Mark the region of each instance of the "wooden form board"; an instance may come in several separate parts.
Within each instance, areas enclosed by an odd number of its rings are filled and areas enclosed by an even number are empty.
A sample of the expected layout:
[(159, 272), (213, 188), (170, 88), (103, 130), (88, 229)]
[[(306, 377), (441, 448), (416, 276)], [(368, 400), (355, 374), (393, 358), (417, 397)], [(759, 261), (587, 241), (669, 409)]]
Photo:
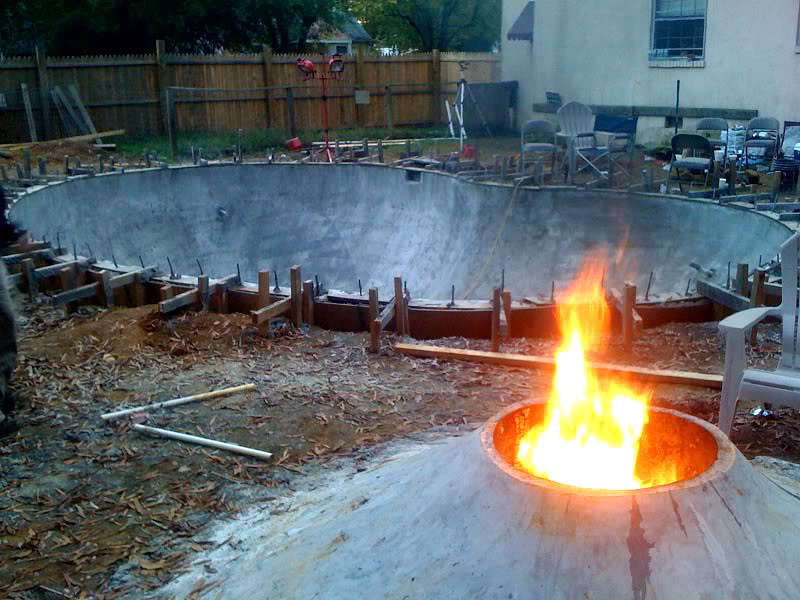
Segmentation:
[[(405, 344), (397, 344), (393, 347), (397, 352), (414, 357), (464, 361), (501, 366), (529, 369), (539, 369), (552, 370), (556, 364), (553, 358), (446, 348), (436, 346)], [(669, 370), (660, 370), (592, 362), (587, 365), (592, 369), (601, 373), (622, 375), (636, 380), (657, 383), (667, 383), (718, 389), (722, 388), (722, 376), (718, 375)]]

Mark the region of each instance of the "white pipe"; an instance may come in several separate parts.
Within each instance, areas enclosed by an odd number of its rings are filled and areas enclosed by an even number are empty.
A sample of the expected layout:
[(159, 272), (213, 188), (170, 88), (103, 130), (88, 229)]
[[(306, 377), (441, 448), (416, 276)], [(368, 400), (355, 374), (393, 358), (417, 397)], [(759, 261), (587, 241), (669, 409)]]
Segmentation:
[(134, 423), (133, 428), (136, 430), (149, 435), (166, 438), (228, 451), (265, 460), (273, 457), (272, 453), (262, 451), (233, 444), (208, 439), (172, 431), (147, 426)]
[(242, 392), (255, 391), (256, 387), (253, 383), (243, 385), (185, 397), (153, 404), (125, 409), (100, 415), (103, 420), (113, 420), (137, 412), (148, 412), (159, 408), (176, 406), (193, 402), (231, 395)]

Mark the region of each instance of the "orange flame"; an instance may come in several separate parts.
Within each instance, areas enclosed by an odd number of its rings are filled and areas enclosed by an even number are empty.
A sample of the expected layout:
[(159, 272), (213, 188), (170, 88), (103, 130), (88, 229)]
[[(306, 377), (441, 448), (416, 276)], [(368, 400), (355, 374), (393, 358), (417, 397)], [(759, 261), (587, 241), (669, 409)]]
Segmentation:
[(566, 300), (558, 305), (558, 320), (564, 340), (556, 355), (556, 367), (552, 391), (543, 423), (529, 430), (520, 440), (517, 457), (522, 468), (536, 476), (578, 487), (615, 490), (635, 489), (652, 484), (639, 481), (634, 474), (640, 439), (648, 417), (649, 392), (638, 393), (620, 381), (600, 380), (586, 365), (585, 352), (599, 345), (610, 326), (610, 316), (602, 285), (602, 262), (590, 261), (585, 264), (579, 276), (568, 291)]

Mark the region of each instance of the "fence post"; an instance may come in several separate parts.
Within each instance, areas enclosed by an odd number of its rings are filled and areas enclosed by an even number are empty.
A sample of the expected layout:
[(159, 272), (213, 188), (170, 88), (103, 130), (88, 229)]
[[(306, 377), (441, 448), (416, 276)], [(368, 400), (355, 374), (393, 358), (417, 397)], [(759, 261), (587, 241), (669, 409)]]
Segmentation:
[(177, 141), (177, 123), (175, 103), (175, 90), (167, 87), (165, 91), (167, 98), (167, 125), (171, 156), (172, 160), (176, 160), (178, 154)]
[[(264, 87), (269, 88), (271, 84), (271, 73), (273, 58), (273, 51), (268, 45), (264, 44), (262, 46), (263, 71)], [(270, 96), (270, 90), (266, 88), (265, 93), (266, 125), (267, 123), (267, 129), (272, 127)]]
[(386, 126), (389, 131), (392, 131), (394, 127), (393, 108), (392, 101), (391, 82), (385, 86), (385, 100)]
[(157, 65), (156, 78), (156, 82), (158, 90), (159, 100), (159, 105), (162, 127), (162, 133), (169, 133), (168, 114), (168, 109), (166, 93), (167, 81), (167, 71), (165, 45), (165, 40), (156, 40), (156, 59)]
[(294, 106), (294, 99), (293, 88), (287, 85), (286, 90), (286, 97), (287, 119), (290, 133), (290, 137), (294, 138), (297, 134), (296, 130)]
[(432, 53), (431, 74), (431, 87), (432, 101), (431, 112), (432, 122), (437, 125), (440, 121), (441, 109), (441, 58), (439, 49), (434, 49)]
[(36, 46), (35, 49), (35, 61), (37, 72), (40, 111), (43, 125), (44, 139), (51, 139), (53, 133), (51, 123), (51, 119), (49, 93), (49, 87), (46, 60), (46, 54), (45, 50)]
[[(356, 90), (364, 90), (365, 70), (365, 53), (364, 49), (360, 47), (357, 51), (356, 58), (356, 70), (355, 74), (356, 84)], [(367, 127), (368, 108), (359, 104), (355, 104), (356, 114), (356, 118), (358, 126), (363, 127)]]

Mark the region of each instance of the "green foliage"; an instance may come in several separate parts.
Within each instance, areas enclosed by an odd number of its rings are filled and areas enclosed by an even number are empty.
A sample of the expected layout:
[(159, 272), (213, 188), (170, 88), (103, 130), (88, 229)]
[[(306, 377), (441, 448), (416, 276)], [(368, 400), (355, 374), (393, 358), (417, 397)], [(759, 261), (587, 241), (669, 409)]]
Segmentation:
[(0, 53), (30, 52), (35, 45), (44, 46), (50, 55), (71, 55), (153, 53), (155, 39), (165, 39), (168, 51), (185, 52), (245, 51), (259, 48), (262, 43), (268, 44), (277, 52), (303, 51), (309, 28), (318, 19), (335, 20), (335, 9), (341, 0), (6, 0), (0, 3)]
[(402, 51), (414, 50), (427, 52), (437, 49), (444, 51), (490, 51), (499, 40), (501, 15), (501, 0), (348, 0), (348, 8), (380, 45), (397, 48)]

